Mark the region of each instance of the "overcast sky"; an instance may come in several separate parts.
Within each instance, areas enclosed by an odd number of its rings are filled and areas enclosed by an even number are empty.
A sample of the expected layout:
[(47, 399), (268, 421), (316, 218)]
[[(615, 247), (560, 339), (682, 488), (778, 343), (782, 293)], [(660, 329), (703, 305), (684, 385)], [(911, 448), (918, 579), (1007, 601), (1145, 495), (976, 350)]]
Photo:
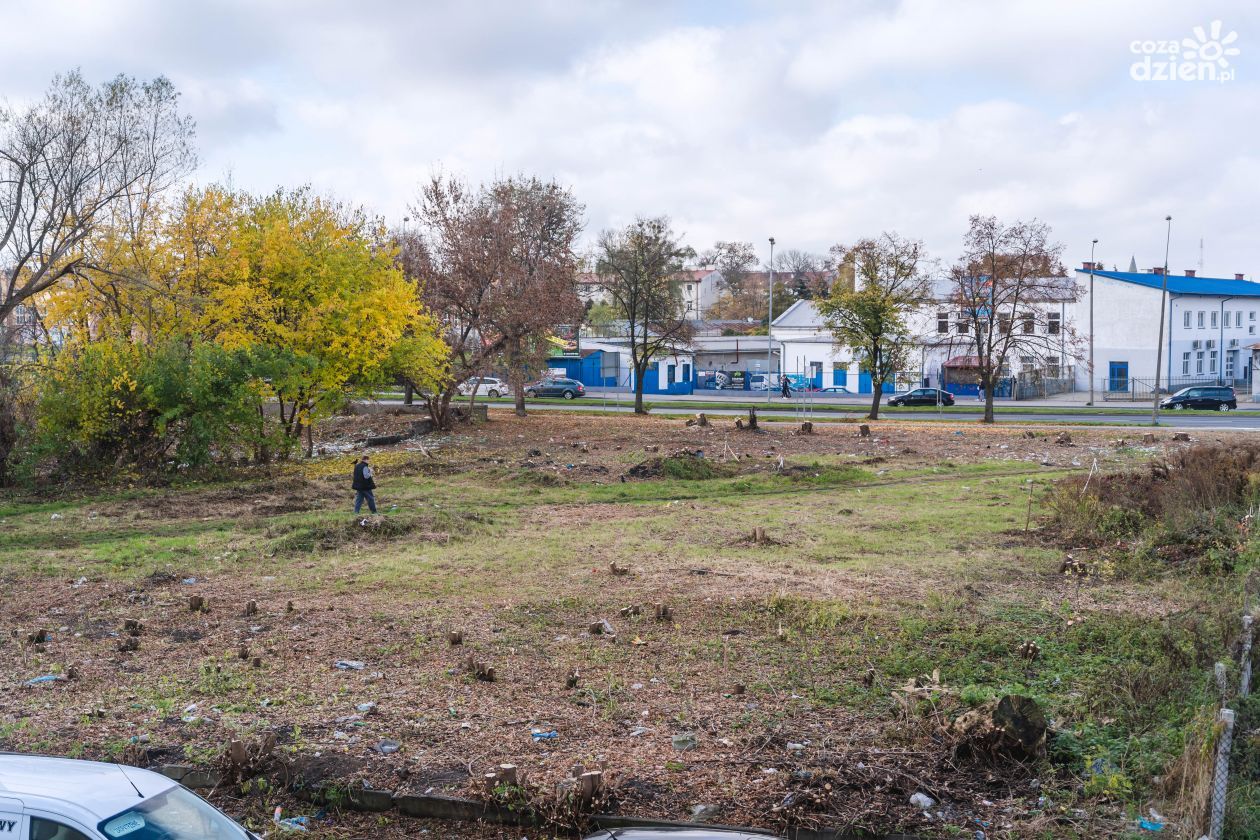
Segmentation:
[[(305, 184), (373, 209), (399, 224), (421, 181), (437, 169), (478, 180), (516, 171), (560, 179), (587, 205), (587, 237), (641, 214), (668, 214), (697, 250), (719, 239), (752, 240), (764, 255), (771, 234), (781, 247), (817, 250), (889, 229), (924, 240), (936, 258), (953, 260), (970, 213), (1043, 219), (1052, 225), (1070, 264), (1088, 258), (1090, 239), (1099, 238), (1099, 258), (1124, 269), (1133, 254), (1143, 269), (1163, 262), (1164, 215), (1173, 214), (1171, 269), (1198, 268), (1202, 237), (1207, 274), (1260, 276), (1255, 203), (1260, 182), (1260, 4), (1142, 0), (1119, 2), (1044, 0), (864, 2), (550, 2), (226, 1), (187, 3), (164, 0), (0, 0), (0, 94), (15, 104), (40, 94), (53, 74), (78, 66), (93, 80), (121, 73), (172, 78), (198, 125), (199, 181), (225, 180), (254, 191)], [(1178, 43), (1220, 19), (1220, 38), (1235, 32), (1226, 81), (1136, 81), (1134, 41)], [(1154, 63), (1185, 61), (1185, 53), (1151, 55)]]

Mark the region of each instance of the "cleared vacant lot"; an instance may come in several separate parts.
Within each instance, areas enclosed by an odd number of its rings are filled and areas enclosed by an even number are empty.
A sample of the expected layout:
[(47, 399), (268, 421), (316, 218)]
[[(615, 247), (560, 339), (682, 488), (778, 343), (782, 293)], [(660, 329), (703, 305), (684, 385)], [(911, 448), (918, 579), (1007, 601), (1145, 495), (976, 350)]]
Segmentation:
[[(515, 763), (540, 811), (558, 798), (575, 766), (605, 769), (615, 810), (685, 820), (698, 808), (723, 824), (807, 825), (991, 836), (1092, 837), (1124, 833), (1149, 802), (1175, 809), (1179, 796), (1157, 780), (1210, 725), (1211, 662), (1226, 655), (1242, 604), (1242, 572), (1064, 575), (1065, 537), (1044, 527), (1051, 486), (1068, 475), (1136, 468), (1185, 444), (1117, 442), (1118, 430), (1072, 429), (1070, 443), (1055, 443), (1054, 432), (895, 423), (860, 438), (856, 425), (819, 425), (811, 436), (774, 423), (753, 434), (722, 420), (704, 429), (661, 418), (537, 416), (522, 420), (496, 412), (490, 424), (377, 452), (380, 518), (350, 516), (349, 453), (208, 484), (0, 500), (1, 644), (0, 747), (158, 764), (220, 765), (226, 742), (276, 740), (270, 778), (485, 796), (483, 773)], [(952, 717), (1009, 693), (1036, 698), (1055, 732), (1047, 760), (1017, 764), (961, 753), (942, 728)], [(225, 783), (214, 798), (260, 824), (277, 804), (315, 813), (274, 788)], [(323, 429), (325, 452), (401, 420), (343, 419)], [(336, 817), (326, 831), (354, 834), (415, 830), (388, 817)], [(444, 836), (499, 836), (499, 829), (429, 828)], [(467, 673), (467, 657), (495, 670), (493, 683)], [(918, 792), (939, 803), (926, 813), (908, 802)], [(71, 677), (26, 686), (40, 675)], [(591, 632), (604, 619), (614, 632)]]

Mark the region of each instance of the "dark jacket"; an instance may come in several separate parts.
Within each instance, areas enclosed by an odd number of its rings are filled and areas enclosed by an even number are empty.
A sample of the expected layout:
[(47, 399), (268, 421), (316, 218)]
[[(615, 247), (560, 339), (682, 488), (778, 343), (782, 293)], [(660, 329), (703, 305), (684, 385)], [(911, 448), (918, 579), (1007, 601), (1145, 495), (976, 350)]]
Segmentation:
[(355, 464), (353, 475), (352, 489), (357, 491), (368, 490), (374, 490), (376, 486), (373, 478), (364, 474), (365, 469), (368, 465), (361, 461)]

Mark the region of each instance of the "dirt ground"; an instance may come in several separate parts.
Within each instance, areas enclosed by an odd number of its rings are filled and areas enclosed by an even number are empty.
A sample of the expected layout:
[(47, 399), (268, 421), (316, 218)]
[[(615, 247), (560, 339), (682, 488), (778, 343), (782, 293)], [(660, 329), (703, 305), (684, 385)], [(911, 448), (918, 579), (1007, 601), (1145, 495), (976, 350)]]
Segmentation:
[[(484, 796), (484, 775), (505, 762), (521, 768), (534, 805), (545, 811), (560, 799), (576, 767), (606, 771), (609, 809), (681, 820), (701, 811), (719, 822), (780, 828), (789, 824), (1030, 837), (1076, 818), (1046, 809), (1041, 791), (1063, 783), (1027, 768), (963, 766), (927, 727), (898, 715), (890, 696), (900, 681), (878, 672), (879, 619), (850, 630), (865, 641), (799, 618), (797, 598), (822, 599), (861, 610), (917, 603), (936, 593), (979, 607), (1036, 587), (1047, 600), (1069, 601), (1078, 612), (1113, 608), (1109, 597), (1064, 580), (1050, 561), (981, 578), (807, 563), (792, 555), (808, 538), (781, 531), (765, 563), (751, 562), (731, 534), (679, 533), (654, 524), (670, 504), (708, 511), (704, 498), (648, 505), (574, 499), (519, 509), (511, 522), (493, 522), (475, 543), (489, 551), (579, 526), (603, 539), (557, 543), (546, 570), (449, 567), (466, 545), (445, 512), (396, 540), (365, 535), (380, 522), (341, 517), (327, 528), (364, 528), (346, 540), (332, 530), (306, 554), (270, 548), (299, 517), (346, 509), (346, 465), (359, 437), (402, 431), (411, 417), (341, 418), (318, 430), (325, 461), (249, 480), (129, 498), (75, 498), (53, 513), (18, 501), (0, 521), (0, 540), (30, 562), (0, 566), (3, 663), (0, 667), (0, 747), (158, 764), (221, 766), (225, 743), (276, 738), (277, 750), (261, 767), (275, 780)], [(1178, 445), (1167, 431), (1145, 446), (1138, 430), (878, 423), (863, 437), (854, 423), (817, 424), (810, 435), (782, 422), (743, 432), (723, 417), (702, 428), (674, 419), (537, 414), (524, 420), (496, 410), (491, 423), (375, 449), (383, 504), (420, 511), (429, 482), (468, 480), (493, 497), (495, 469), (511, 475), (515, 494), (527, 474), (548, 491), (661, 480), (662, 458), (686, 452), (729, 477), (765, 477), (836, 464), (863, 468), (865, 486), (900, 480), (949, 481), (954, 466), (982, 464), (1051, 473), (1128, 466)], [(177, 560), (119, 571), (73, 557), (102, 541), (195, 525), (200, 530)], [(506, 837), (509, 829), (430, 824), (347, 814), (329, 816), (328, 833), (344, 836), (408, 832), (454, 837)], [(276, 803), (291, 813), (316, 813), (286, 793), (248, 794), (226, 782), (212, 798), (262, 826)], [(387, 583), (373, 576), (373, 563), (385, 548), (404, 571)], [(824, 676), (810, 673), (811, 663), (849, 646), (854, 654)], [(658, 548), (626, 558), (616, 550), (623, 533)], [(466, 673), (468, 656), (496, 668), (495, 682), (478, 680)], [(840, 517), (844, 500), (803, 484)], [(1123, 815), (1100, 807), (1095, 826), (1119, 826)], [(940, 803), (925, 812), (906, 803), (917, 792)], [(1178, 605), (1145, 598), (1143, 609), (1162, 614)], [(398, 486), (415, 479), (418, 496), (400, 496)], [(37, 517), (47, 540), (26, 540)], [(593, 634), (591, 624), (604, 618), (614, 633)], [(655, 620), (656, 603), (672, 607), (672, 618)], [(414, 579), (404, 573), (409, 551), (417, 558)], [(464, 632), (461, 646), (447, 643), (452, 628)], [(189, 610), (191, 597), (204, 599), (206, 611)], [(609, 570), (620, 556), (628, 574)]]

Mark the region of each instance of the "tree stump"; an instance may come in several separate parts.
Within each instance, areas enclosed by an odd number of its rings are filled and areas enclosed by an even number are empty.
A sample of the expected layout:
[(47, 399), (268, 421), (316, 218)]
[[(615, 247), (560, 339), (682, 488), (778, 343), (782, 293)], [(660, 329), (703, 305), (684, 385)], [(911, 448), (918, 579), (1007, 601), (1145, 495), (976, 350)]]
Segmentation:
[(188, 607), (190, 612), (205, 612), (205, 602), (203, 596), (194, 595), (189, 598)]
[(756, 430), (758, 427), (758, 421), (755, 407), (748, 409), (748, 422), (747, 427), (751, 430)]
[(1156, 436), (1152, 433), (1147, 433), (1143, 435), (1142, 441), (1144, 445), (1152, 445), (1156, 443)]
[(861, 424), (859, 427), (859, 437), (869, 437), (871, 433), (869, 425), (865, 424)]
[(656, 621), (671, 622), (674, 616), (670, 607), (661, 603), (656, 603), (654, 606), (654, 613)]
[(581, 774), (578, 778), (577, 790), (580, 809), (585, 812), (590, 809), (597, 796), (602, 792), (603, 782), (601, 771), (592, 771)]
[(800, 434), (807, 435), (813, 434), (813, 425), (811, 421), (806, 421), (801, 424), (800, 430)]
[(448, 644), (452, 647), (462, 645), (464, 639), (462, 631), (456, 630), (452, 630), (448, 632), (447, 637)]
[(259, 611), (255, 600), (250, 600), (245, 604), (244, 611), (244, 615), (248, 617), (256, 615)]
[(566, 689), (572, 690), (578, 687), (580, 676), (578, 671), (576, 670), (567, 675), (565, 683)]
[(611, 574), (615, 576), (624, 576), (630, 574), (630, 568), (628, 567), (619, 566), (616, 561), (611, 561), (609, 568)]

